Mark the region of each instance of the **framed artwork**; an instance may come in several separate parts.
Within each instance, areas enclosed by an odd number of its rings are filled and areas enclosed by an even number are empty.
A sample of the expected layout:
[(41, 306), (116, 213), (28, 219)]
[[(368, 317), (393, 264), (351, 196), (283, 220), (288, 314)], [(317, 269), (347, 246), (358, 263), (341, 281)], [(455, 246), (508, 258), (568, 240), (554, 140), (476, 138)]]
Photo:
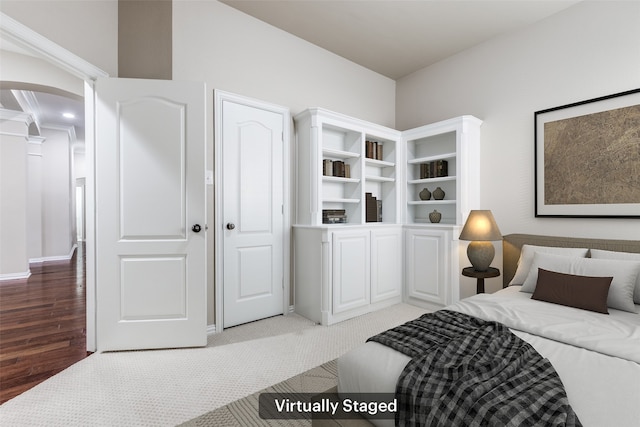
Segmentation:
[(535, 217), (603, 217), (640, 218), (640, 88), (629, 91), (535, 112)]

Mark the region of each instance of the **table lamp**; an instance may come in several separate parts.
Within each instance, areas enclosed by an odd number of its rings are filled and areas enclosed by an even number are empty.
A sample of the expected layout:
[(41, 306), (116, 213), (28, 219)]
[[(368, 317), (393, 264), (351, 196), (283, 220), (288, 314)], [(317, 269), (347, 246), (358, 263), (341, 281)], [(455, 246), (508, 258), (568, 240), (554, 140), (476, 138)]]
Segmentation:
[(495, 249), (491, 241), (502, 240), (502, 236), (500, 231), (490, 210), (472, 210), (469, 215), (463, 228), (459, 238), (461, 240), (471, 241), (467, 248), (467, 256), (476, 271), (487, 271), (495, 255)]

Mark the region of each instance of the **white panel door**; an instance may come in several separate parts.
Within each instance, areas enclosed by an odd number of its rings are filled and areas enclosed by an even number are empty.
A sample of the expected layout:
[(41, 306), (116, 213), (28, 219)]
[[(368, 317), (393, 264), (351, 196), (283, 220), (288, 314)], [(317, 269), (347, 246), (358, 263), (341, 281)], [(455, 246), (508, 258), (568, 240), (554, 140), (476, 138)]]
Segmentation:
[(222, 218), (223, 248), (223, 326), (228, 327), (284, 313), (284, 171), (283, 157), (285, 114), (254, 106), (235, 102), (226, 99), (221, 102), (222, 115), (220, 148), (222, 152)]
[(337, 231), (332, 233), (333, 293), (333, 314), (368, 305), (370, 300), (370, 230), (358, 230), (356, 231)]
[(96, 81), (95, 199), (96, 209), (96, 253), (97, 351), (198, 346), (206, 345), (205, 157), (205, 89), (203, 83), (106, 78)]
[(391, 298), (400, 296), (401, 294), (403, 276), (402, 271), (402, 231), (400, 227), (386, 229), (384, 228), (371, 230), (371, 262), (372, 266), (371, 289), (371, 303), (376, 303)]
[(406, 271), (407, 297), (422, 301), (444, 305), (448, 304), (447, 287), (449, 280), (448, 270), (449, 262), (445, 255), (449, 253), (448, 233), (444, 231), (432, 230), (409, 230), (405, 231), (406, 253)]

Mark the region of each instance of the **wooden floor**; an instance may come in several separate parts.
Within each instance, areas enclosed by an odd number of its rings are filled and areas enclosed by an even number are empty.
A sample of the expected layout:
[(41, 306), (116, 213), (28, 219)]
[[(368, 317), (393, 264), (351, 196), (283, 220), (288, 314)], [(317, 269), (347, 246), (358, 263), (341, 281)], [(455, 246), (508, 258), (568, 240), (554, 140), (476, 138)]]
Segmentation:
[(0, 404), (27, 390), (87, 356), (86, 345), (85, 262), (84, 250), (80, 245), (71, 261), (34, 264), (30, 266), (32, 275), (26, 280), (0, 281)]

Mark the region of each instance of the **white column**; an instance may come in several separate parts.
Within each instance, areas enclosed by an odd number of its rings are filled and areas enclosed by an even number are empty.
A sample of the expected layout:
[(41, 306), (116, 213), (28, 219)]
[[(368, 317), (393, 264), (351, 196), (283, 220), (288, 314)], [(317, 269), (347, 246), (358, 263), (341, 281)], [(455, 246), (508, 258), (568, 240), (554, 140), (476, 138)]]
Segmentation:
[(46, 138), (36, 136), (28, 136), (27, 185), (27, 242), (29, 262), (40, 262), (43, 256), (42, 247), (43, 219), (42, 198), (43, 179), (42, 168), (42, 145)]
[(27, 239), (27, 139), (29, 125), (32, 121), (32, 117), (26, 113), (0, 109), (0, 280), (6, 280), (27, 278), (30, 274), (28, 258)]
[(43, 231), (42, 244), (44, 261), (65, 260), (71, 258), (76, 244), (74, 231), (75, 215), (75, 183), (72, 178), (71, 163), (71, 139), (76, 137), (72, 127), (62, 127), (43, 124), (41, 128), (42, 136), (46, 137), (46, 143), (42, 145), (42, 166), (43, 184), (42, 191)]

